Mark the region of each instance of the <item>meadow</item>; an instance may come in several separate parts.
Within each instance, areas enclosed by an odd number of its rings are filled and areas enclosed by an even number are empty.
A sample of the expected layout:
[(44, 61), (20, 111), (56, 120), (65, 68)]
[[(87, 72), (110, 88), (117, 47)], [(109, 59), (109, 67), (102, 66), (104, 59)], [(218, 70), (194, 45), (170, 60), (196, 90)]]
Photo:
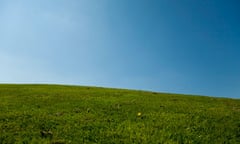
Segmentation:
[(133, 144), (160, 144), (164, 143), (169, 144), (186, 144), (190, 143), (197, 144), (217, 144), (228, 143), (235, 144), (240, 143), (240, 99), (221, 98), (200, 96), (161, 93), (133, 90), (116, 89), (96, 87), (55, 85), (24, 85), (0, 84), (0, 144), (50, 144), (87, 143), (116, 144), (120, 143)]

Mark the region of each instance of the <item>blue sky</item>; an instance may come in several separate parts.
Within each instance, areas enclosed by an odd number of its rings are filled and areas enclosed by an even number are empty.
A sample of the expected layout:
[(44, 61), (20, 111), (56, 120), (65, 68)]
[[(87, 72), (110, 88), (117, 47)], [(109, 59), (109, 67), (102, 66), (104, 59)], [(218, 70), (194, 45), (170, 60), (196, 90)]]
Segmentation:
[(190, 0), (70, 0), (59, 0), (55, 1), (43, 0), (0, 0), (0, 83), (51, 83), (85, 85), (124, 88), (147, 90), (164, 92), (219, 96), (240, 98), (240, 8), (240, 0), (200, 0), (196, 1)]

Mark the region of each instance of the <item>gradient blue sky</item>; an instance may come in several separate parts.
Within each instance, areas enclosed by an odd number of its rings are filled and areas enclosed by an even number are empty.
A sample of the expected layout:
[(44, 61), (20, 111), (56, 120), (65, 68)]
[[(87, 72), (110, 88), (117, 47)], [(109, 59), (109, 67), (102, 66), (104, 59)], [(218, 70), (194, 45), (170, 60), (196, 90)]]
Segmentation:
[(0, 0), (0, 83), (52, 83), (86, 85), (125, 88), (148, 90), (164, 92), (220, 96), (236, 98), (240, 98), (240, 0), (235, 0)]

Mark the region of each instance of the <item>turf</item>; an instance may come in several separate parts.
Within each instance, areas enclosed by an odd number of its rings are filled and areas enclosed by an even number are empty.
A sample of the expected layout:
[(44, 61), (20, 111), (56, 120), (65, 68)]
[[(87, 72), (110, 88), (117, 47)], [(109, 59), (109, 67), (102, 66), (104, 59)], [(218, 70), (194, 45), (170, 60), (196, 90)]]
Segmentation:
[(197, 96), (172, 94), (149, 92), (130, 90), (102, 88), (96, 87), (67, 86), (61, 85), (2, 85), (0, 87), (0, 143), (8, 144), (15, 143), (23, 144), (32, 143), (51, 144), (78, 143), (111, 143), (115, 144), (120, 143), (144, 143), (148, 144), (167, 143), (172, 144), (185, 143), (203, 144), (210, 143), (240, 143), (240, 99), (234, 99), (220, 98)]

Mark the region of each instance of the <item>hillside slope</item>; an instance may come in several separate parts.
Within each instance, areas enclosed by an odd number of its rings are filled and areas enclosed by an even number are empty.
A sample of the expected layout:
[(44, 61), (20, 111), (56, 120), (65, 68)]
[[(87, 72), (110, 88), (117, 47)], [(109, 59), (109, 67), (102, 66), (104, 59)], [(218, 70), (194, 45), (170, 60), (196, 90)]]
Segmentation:
[(234, 99), (219, 98), (158, 93), (150, 92), (128, 90), (73, 86), (53, 85), (0, 85), (0, 143), (53, 143), (57, 144), (66, 143), (152, 143), (233, 143), (240, 143), (240, 100)]

